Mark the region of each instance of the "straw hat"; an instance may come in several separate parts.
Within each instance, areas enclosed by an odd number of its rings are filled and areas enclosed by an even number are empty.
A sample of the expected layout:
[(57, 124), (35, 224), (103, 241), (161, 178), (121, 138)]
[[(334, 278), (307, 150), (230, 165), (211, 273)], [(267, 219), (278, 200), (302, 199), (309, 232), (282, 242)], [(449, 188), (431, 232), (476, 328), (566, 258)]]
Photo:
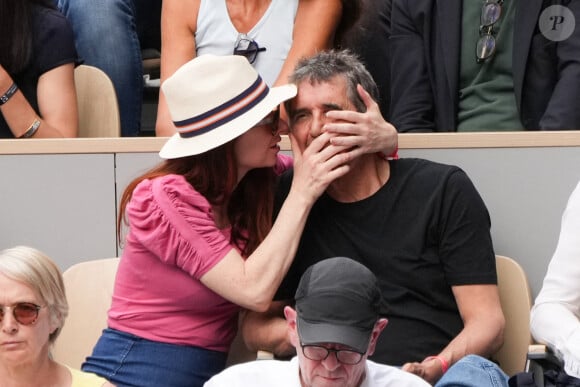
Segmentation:
[(269, 88), (245, 57), (232, 55), (226, 56), (202, 55), (185, 64), (163, 83), (161, 87), (165, 96), (172, 119), (178, 131), (168, 140), (159, 153), (162, 158), (171, 159), (199, 154), (215, 148), (232, 140), (246, 132), (267, 115), (282, 102), (296, 96), (296, 86), (292, 84)]

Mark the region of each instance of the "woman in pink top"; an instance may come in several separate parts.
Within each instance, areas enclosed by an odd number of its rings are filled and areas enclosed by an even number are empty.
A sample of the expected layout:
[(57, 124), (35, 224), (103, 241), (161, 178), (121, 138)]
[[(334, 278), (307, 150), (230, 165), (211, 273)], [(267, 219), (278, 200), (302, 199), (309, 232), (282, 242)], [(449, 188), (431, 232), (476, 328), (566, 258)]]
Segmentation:
[(64, 325), (69, 310), (63, 279), (57, 265), (47, 256), (38, 250), (27, 246), (17, 246), (0, 251), (0, 385), (4, 387), (9, 386), (102, 387), (115, 387), (103, 378), (93, 374), (82, 372), (55, 361), (51, 355), (51, 350)]
[[(122, 197), (119, 224), (123, 217), (128, 221), (129, 231), (117, 275), (107, 328), (82, 368), (111, 380), (116, 386), (200, 386), (213, 375), (224, 368), (227, 352), (235, 334), (239, 307), (260, 311), (266, 310), (292, 260), (310, 208), (329, 183), (349, 170), (347, 163), (358, 150), (330, 144), (328, 132), (322, 135), (302, 154), (294, 154), (294, 178), (292, 188), (274, 224), (272, 220), (273, 185), (277, 174), (290, 166), (291, 159), (278, 155), (280, 137), (277, 110), (278, 104), (296, 95), (296, 86), (290, 85), (269, 88), (245, 57), (203, 55), (185, 64), (162, 84), (174, 124), (179, 129), (162, 148), (160, 156), (168, 160), (130, 183)], [(379, 141), (374, 144), (379, 149), (387, 147)]]

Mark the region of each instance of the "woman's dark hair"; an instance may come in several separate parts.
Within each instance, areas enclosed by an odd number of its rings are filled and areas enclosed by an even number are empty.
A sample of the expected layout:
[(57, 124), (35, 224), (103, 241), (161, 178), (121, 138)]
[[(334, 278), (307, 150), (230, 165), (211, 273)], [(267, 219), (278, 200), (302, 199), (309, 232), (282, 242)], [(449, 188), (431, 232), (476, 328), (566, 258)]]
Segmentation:
[(364, 0), (341, 0), (342, 4), (342, 14), (341, 19), (335, 31), (334, 45), (337, 49), (343, 47), (344, 42), (348, 35), (354, 31), (355, 26), (357, 26), (360, 19), (363, 14), (363, 10), (365, 7)]
[(191, 186), (206, 198), (210, 204), (218, 206), (227, 203), (226, 213), (231, 227), (231, 243), (235, 244), (241, 251), (242, 255), (247, 256), (253, 252), (271, 229), (275, 174), (272, 168), (260, 168), (249, 171), (238, 184), (237, 165), (234, 156), (234, 140), (217, 148), (199, 155), (167, 160), (134, 180), (128, 185), (121, 198), (119, 216), (117, 222), (119, 244), (122, 236), (121, 229), (122, 224), (126, 224), (125, 211), (134, 190), (139, 183), (146, 179), (152, 179), (169, 174), (181, 174)]
[[(335, 43), (335, 48), (345, 49), (350, 48), (358, 51), (359, 46), (365, 44), (372, 37), (369, 35), (375, 32), (377, 21), (377, 15), (382, 18), (384, 11), (385, 5), (383, 4), (385, 0), (342, 0), (342, 5), (343, 9), (342, 16), (342, 20), (337, 29)], [(349, 12), (352, 13), (352, 17), (345, 14)]]
[(52, 0), (0, 0), (0, 63), (10, 75), (17, 74), (26, 68), (32, 56), (33, 46), (33, 9), (38, 6), (54, 9), (56, 9)]

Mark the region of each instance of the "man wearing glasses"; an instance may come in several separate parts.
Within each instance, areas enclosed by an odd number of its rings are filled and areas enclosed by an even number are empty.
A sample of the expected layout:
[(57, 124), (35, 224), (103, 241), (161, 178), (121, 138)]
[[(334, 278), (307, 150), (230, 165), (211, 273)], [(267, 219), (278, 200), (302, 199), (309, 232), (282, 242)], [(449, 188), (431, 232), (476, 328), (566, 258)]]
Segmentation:
[(321, 261), (312, 266), (303, 274), (295, 295), (296, 304), (294, 308), (287, 306), (284, 311), (291, 343), (297, 350), (297, 356), (290, 361), (262, 360), (230, 367), (207, 382), (204, 387), (228, 386), (246, 386), (259, 387), (263, 386), (300, 387), (329, 386), (362, 387), (378, 386), (385, 387), (425, 387), (430, 385), (420, 378), (397, 368), (372, 362), (366, 358), (373, 353), (377, 339), (387, 324), (387, 319), (380, 316), (382, 299), (377, 279), (368, 268), (350, 258), (336, 257)]

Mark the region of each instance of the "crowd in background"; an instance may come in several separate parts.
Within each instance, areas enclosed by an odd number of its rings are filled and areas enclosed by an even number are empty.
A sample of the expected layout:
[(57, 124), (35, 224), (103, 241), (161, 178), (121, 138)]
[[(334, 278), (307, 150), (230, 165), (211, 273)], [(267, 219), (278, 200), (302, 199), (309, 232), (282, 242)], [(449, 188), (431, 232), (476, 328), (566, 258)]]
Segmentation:
[[(48, 351), (67, 317), (60, 274), (39, 251), (6, 250), (0, 254), (0, 262), (23, 261), (45, 267), (52, 286), (36, 288), (27, 276), (0, 265), (2, 337), (12, 338), (0, 341), (0, 373), (16, 383), (29, 383), (42, 375), (63, 386), (76, 385), (75, 378), (88, 378), (93, 385), (202, 385), (222, 370), (241, 315), (241, 330), (249, 347), (269, 350), (281, 357), (298, 355), (299, 368), (313, 360), (332, 377), (358, 369), (362, 359), (397, 366), (420, 377), (407, 382), (445, 387), (467, 379), (475, 386), (507, 386), (508, 378), (492, 360), (503, 341), (504, 320), (499, 299), (489, 214), (474, 185), (462, 169), (418, 159), (397, 159), (397, 132), (580, 130), (580, 28), (580, 1), (513, 0), (382, 0), (168, 0), (162, 1), (0, 0), (0, 138), (76, 137), (78, 128), (73, 68), (83, 62), (107, 72), (117, 91), (123, 136), (140, 136), (143, 88), (142, 49), (159, 49), (161, 65), (156, 135), (169, 138), (159, 155), (166, 160), (130, 183), (122, 197), (118, 226), (129, 224), (121, 259), (107, 327), (80, 372), (51, 361)], [(391, 322), (380, 337), (386, 323), (375, 316), (366, 344), (305, 337), (299, 308), (290, 308), (304, 274), (324, 259), (344, 255), (366, 265), (377, 277), (377, 285), (390, 308), (377, 307)], [(563, 362), (566, 377), (580, 377), (578, 259), (577, 189), (572, 195), (563, 218), (560, 240), (532, 314), (531, 329), (536, 339), (549, 345)], [(293, 158), (278, 154), (281, 135), (291, 132)], [(35, 345), (25, 358), (15, 358), (13, 349), (30, 340)]]
[[(9, 96), (12, 84), (19, 86), (13, 102), (0, 107), (0, 137), (76, 137), (76, 116), (71, 65), (82, 63), (101, 68), (113, 81), (118, 99), (123, 136), (147, 135), (142, 129), (143, 105), (143, 58), (159, 55), (161, 62), (161, 83), (188, 60), (206, 53), (247, 55), (269, 85), (283, 84), (299, 58), (330, 48), (348, 48), (358, 55), (368, 68), (379, 87), (381, 113), (401, 132), (466, 131), (574, 130), (580, 127), (580, 114), (574, 103), (580, 95), (580, 65), (576, 55), (580, 47), (580, 33), (576, 27), (580, 12), (576, 1), (497, 1), (481, 2), (423, 0), (416, 2), (393, 0), (313, 0), (271, 1), (143, 0), (29, 0), (15, 3), (3, 0), (2, 47), (0, 62), (0, 91)], [(175, 133), (161, 90), (156, 114), (155, 134), (163, 137)], [(47, 24), (41, 20), (47, 8), (56, 8), (66, 16), (47, 38), (35, 30)], [(41, 51), (59, 56), (45, 58)], [(47, 87), (52, 98), (45, 97)]]

